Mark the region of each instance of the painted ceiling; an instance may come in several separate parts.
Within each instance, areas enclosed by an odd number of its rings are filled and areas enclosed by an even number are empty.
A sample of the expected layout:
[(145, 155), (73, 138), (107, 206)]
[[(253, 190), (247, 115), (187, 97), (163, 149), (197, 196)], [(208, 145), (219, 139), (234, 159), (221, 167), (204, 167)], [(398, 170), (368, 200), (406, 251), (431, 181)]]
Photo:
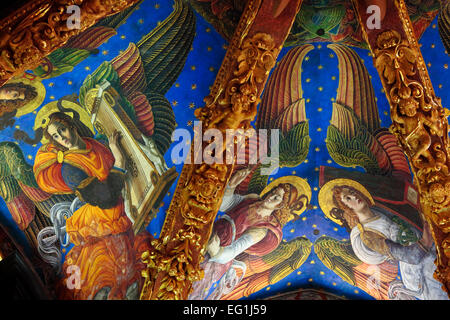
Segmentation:
[[(290, 163), (286, 160), (276, 174), (271, 175), (262, 184), (268, 184), (282, 177), (298, 177), (304, 179), (311, 191), (308, 208), (300, 213), (298, 219), (288, 221), (282, 228), (281, 246), (303, 239), (310, 244), (310, 248), (292, 252), (285, 260), (276, 257), (276, 249), (271, 251), (278, 264), (270, 265), (268, 256), (259, 256), (266, 265), (259, 278), (244, 278), (248, 283), (258, 285), (258, 290), (236, 288), (240, 290), (235, 297), (246, 299), (266, 298), (302, 288), (322, 289), (331, 294), (350, 299), (384, 299), (386, 295), (369, 294), (367, 288), (345, 278), (348, 273), (331, 268), (324, 261), (324, 251), (319, 248), (320, 240), (326, 237), (349, 244), (349, 232), (326, 214), (319, 200), (320, 189), (329, 181), (335, 178), (351, 179), (363, 185), (381, 207), (381, 203), (408, 228), (418, 233), (416, 241), (421, 237), (422, 227), (416, 207), (405, 202), (397, 207), (394, 202), (407, 198), (406, 191), (411, 182), (411, 176), (404, 167), (397, 170), (397, 177), (389, 176), (381, 169), (368, 168), (370, 160), (380, 167), (380, 159), (376, 158), (370, 143), (381, 143), (374, 130), (359, 129), (355, 123), (345, 126), (342, 119), (331, 119), (337, 100), (345, 98), (339, 86), (342, 74), (347, 71), (349, 89), (357, 91), (357, 85), (365, 86), (366, 94), (371, 92), (372, 86), (374, 97), (361, 96), (361, 109), (367, 110), (368, 117), (360, 116), (358, 123), (370, 122), (381, 128), (388, 128), (391, 124), (389, 105), (368, 49), (351, 46), (329, 47), (330, 42), (315, 38), (310, 47), (292, 41), (283, 48), (278, 58), (278, 63), (272, 74), (279, 73), (278, 82), (269, 78), (259, 109), (260, 115), (271, 111), (275, 103), (282, 103), (282, 81), (291, 81), (304, 100), (304, 117), (298, 117), (290, 127), (282, 122), (279, 127), (288, 126), (284, 133), (285, 143), (306, 143)], [(111, 61), (127, 52), (130, 43), (137, 43), (147, 34), (161, 26), (174, 10), (173, 1), (144, 0), (116, 25), (108, 39), (89, 51), (86, 57), (79, 59), (73, 67), (58, 75), (46, 75), (45, 70), (28, 70), (27, 81), (42, 83), (43, 87), (39, 92), (42, 101), (27, 110), (15, 115), (13, 123), (4, 125), (0, 133), (0, 141), (14, 143), (22, 151), (26, 165), (34, 166), (39, 148), (43, 145), (41, 139), (27, 143), (23, 137), (34, 138), (40, 121), (50, 114), (47, 110), (61, 98), (75, 93), (80, 97), (82, 87), (97, 70), (103, 70), (105, 61)], [(208, 95), (226, 52), (228, 40), (223, 30), (216, 30), (211, 13), (205, 14), (199, 7), (205, 8), (209, 2), (201, 1), (193, 12), (195, 17), (195, 35), (179, 74), (173, 83), (161, 76), (155, 85), (167, 82), (172, 84), (163, 95), (173, 112), (177, 129), (186, 129), (193, 137), (194, 110), (204, 105), (203, 99)], [(450, 101), (447, 78), (449, 59), (439, 36), (436, 16), (420, 37), (421, 48), (437, 96), (441, 98), (443, 106), (447, 106)], [(177, 182), (177, 177), (169, 185), (160, 205), (144, 227), (154, 238), (158, 238)], [(28, 240), (12, 216), (3, 196), (0, 205), (1, 221), (24, 247), (30, 248)], [(338, 134), (333, 135), (332, 125), (339, 130), (361, 130), (359, 134), (372, 136), (368, 138), (357, 137), (352, 141), (354, 149), (361, 155), (348, 160), (344, 160), (352, 146), (343, 142)], [(170, 143), (164, 153), (164, 159), (168, 168), (174, 167), (177, 173), (181, 172), (184, 163), (175, 163), (171, 152), (177, 143)], [(361, 62), (358, 74), (351, 72), (343, 66), (339, 67), (339, 57), (353, 59), (353, 66)], [(290, 269), (274, 281), (275, 269), (289, 258), (292, 263)], [(306, 133), (291, 133), (291, 140), (285, 137), (295, 125), (307, 121)], [(299, 69), (279, 71), (281, 67), (295, 60)], [(401, 270), (391, 271), (392, 281), (403, 281)], [(62, 262), (74, 246), (72, 243), (62, 248)], [(241, 185), (236, 192), (242, 195), (249, 193), (251, 188)], [(211, 282), (205, 291), (213, 293), (220, 283)], [(353, 269), (350, 273), (354, 282), (359, 270)], [(287, 76), (291, 72), (298, 72), (297, 78), (293, 80)], [(394, 180), (393, 185), (402, 187), (390, 190), (389, 181)], [(336, 266), (340, 257), (338, 253), (332, 260)], [(265, 121), (259, 118), (253, 124), (258, 126)], [(298, 21), (295, 31), (299, 31), (303, 24)], [(158, 117), (154, 116), (155, 128), (159, 128), (156, 122)], [(346, 264), (356, 267), (358, 263), (352, 264), (346, 260)], [(309, 144), (303, 139), (309, 135)], [(252, 190), (261, 190), (257, 184)], [(226, 212), (219, 212), (218, 219)], [(392, 264), (397, 268), (398, 261)], [(281, 154), (287, 150), (281, 149)]]

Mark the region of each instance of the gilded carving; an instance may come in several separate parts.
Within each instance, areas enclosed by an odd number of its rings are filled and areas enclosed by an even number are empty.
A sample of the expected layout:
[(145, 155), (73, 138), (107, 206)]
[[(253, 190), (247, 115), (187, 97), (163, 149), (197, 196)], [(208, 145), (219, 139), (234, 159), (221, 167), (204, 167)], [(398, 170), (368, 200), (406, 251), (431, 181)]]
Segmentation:
[(204, 122), (206, 128), (216, 128), (222, 131), (233, 128), (249, 129), (250, 123), (256, 115), (256, 106), (260, 102), (257, 84), (264, 82), (269, 72), (275, 64), (276, 58), (280, 50), (276, 48), (270, 35), (259, 33), (254, 36), (243, 41), (241, 52), (236, 55), (237, 70), (233, 72), (234, 78), (229, 81), (226, 87), (223, 91), (223, 95), (219, 99), (211, 95), (205, 98), (206, 106), (203, 108), (197, 109), (195, 114), (200, 120)]
[(433, 234), (438, 254), (436, 276), (444, 285), (444, 289), (449, 290), (450, 226), (450, 178), (449, 165), (448, 122), (447, 118), (449, 111), (442, 107), (440, 99), (435, 96), (428, 73), (403, 0), (397, 0), (392, 3), (391, 15), (399, 21), (397, 30), (387, 29), (377, 32), (367, 30), (364, 22), (364, 5), (359, 1), (354, 1), (359, 12), (359, 20), (374, 57), (374, 63), (381, 77), (385, 91), (391, 106), (391, 116), (393, 123), (391, 130), (397, 137), (410, 161), (421, 196), (422, 207), (427, 219), (434, 222), (435, 228)]
[[(44, 57), (63, 45), (69, 38), (85, 30), (103, 18), (121, 11), (137, 2), (137, 0), (59, 0), (50, 2), (46, 1), (28, 4), (24, 7), (14, 17), (0, 22), (0, 85), (3, 85), (11, 77), (22, 74), (25, 70), (34, 68), (41, 62)], [(80, 7), (80, 28), (72, 28), (67, 21), (72, 16), (67, 13), (67, 8), (72, 5)]]
[[(164, 271), (168, 274), (163, 278), (156, 299), (181, 299), (184, 288), (189, 284), (183, 280), (195, 281), (201, 279), (202, 273), (198, 265), (199, 261), (194, 261), (192, 250), (199, 251), (201, 238), (199, 230), (211, 222), (218, 209), (218, 201), (223, 195), (224, 188), (231, 172), (229, 164), (200, 164), (191, 166), (192, 171), (184, 184), (186, 201), (180, 202), (174, 199), (172, 203), (177, 206), (179, 213), (184, 219), (184, 226), (170, 242), (177, 244), (167, 253), (163, 251), (168, 249), (163, 245), (167, 238), (160, 242), (156, 240), (152, 244), (158, 253), (154, 256), (149, 253), (143, 258), (153, 257), (157, 262), (146, 260), (149, 268), (159, 272)], [(224, 132), (228, 129), (247, 129), (255, 116), (260, 93), (256, 84), (264, 81), (271, 67), (273, 67), (279, 50), (275, 48), (271, 35), (259, 33), (250, 38), (242, 41), (242, 49), (235, 54), (237, 70), (233, 72), (233, 77), (228, 83), (221, 96), (216, 99), (210, 96), (205, 99), (207, 105), (203, 108), (197, 109), (195, 114), (203, 123), (204, 129), (217, 128)], [(141, 298), (145, 297), (144, 290)]]
[[(390, 99), (396, 107), (391, 107), (391, 116), (396, 126), (394, 130), (398, 131), (400, 137), (411, 153), (414, 166), (419, 169), (418, 174), (434, 169), (437, 163), (430, 150), (432, 142), (430, 134), (441, 136), (443, 135), (443, 125), (441, 121), (442, 118), (439, 112), (435, 107), (437, 104), (432, 100), (425, 101), (425, 95), (423, 86), (416, 81), (409, 78), (415, 75), (417, 71), (415, 64), (417, 57), (417, 53), (409, 47), (408, 42), (400, 37), (399, 33), (393, 30), (389, 30), (382, 33), (378, 36), (377, 41), (378, 48), (374, 50), (375, 56), (375, 65), (380, 71), (386, 80), (387, 84), (391, 85), (389, 93)], [(442, 161), (442, 157), (440, 157), (440, 169), (444, 168)], [(435, 149), (439, 147), (435, 143)]]
[[(192, 282), (199, 280), (204, 276), (199, 264), (203, 258), (204, 248), (211, 231), (212, 223), (220, 205), (220, 200), (223, 196), (225, 186), (232, 172), (233, 165), (229, 164), (202, 164), (184, 165), (159, 238), (152, 242), (153, 250), (146, 252), (142, 258), (148, 266), (143, 275), (146, 279), (141, 295), (141, 299), (185, 299), (191, 290)], [(202, 123), (202, 130), (214, 128), (224, 132), (229, 129), (247, 129), (256, 116), (256, 110), (264, 84), (272, 67), (274, 66), (280, 50), (280, 42), (277, 46), (270, 34), (262, 32), (251, 33), (251, 27), (262, 5), (263, 0), (250, 0), (230, 44), (209, 96), (204, 99), (205, 106), (196, 110), (195, 115)], [(199, 150), (191, 150), (192, 159)]]

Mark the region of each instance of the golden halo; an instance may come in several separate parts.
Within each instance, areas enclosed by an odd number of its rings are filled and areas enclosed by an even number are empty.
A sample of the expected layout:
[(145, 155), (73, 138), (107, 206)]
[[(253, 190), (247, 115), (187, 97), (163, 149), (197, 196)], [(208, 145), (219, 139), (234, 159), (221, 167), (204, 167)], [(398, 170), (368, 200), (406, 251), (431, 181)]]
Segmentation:
[(323, 212), (329, 219), (338, 224), (342, 225), (341, 221), (333, 217), (332, 217), (330, 213), (332, 209), (336, 207), (333, 201), (333, 188), (336, 186), (348, 186), (353, 188), (357, 190), (367, 197), (370, 201), (372, 206), (375, 204), (373, 199), (371, 195), (365, 187), (356, 181), (349, 179), (342, 178), (338, 178), (330, 181), (323, 185), (319, 192), (318, 197), (319, 205)]
[[(49, 117), (52, 113), (59, 111), (56, 100), (45, 105), (41, 109), (37, 114), (35, 119), (35, 123), (33, 129), (36, 130), (39, 128), (44, 128), (48, 125)], [(67, 100), (63, 100), (62, 103), (63, 107), (67, 109), (71, 109), (78, 112), (81, 121), (85, 125), (93, 132), (95, 132), (94, 128), (90, 120), (90, 116), (86, 110), (77, 104), (73, 102)], [(44, 144), (48, 143), (48, 140), (43, 136), (40, 143)], [(73, 117), (73, 112), (67, 111), (63, 113)]]
[(30, 113), (36, 109), (41, 105), (45, 98), (46, 92), (45, 86), (40, 82), (39, 78), (32, 80), (24, 76), (15, 77), (8, 81), (7, 84), (20, 83), (31, 86), (35, 89), (37, 93), (36, 97), (23, 106), (17, 109), (16, 118), (24, 115)]
[[(283, 183), (287, 183), (292, 185), (296, 187), (298, 194), (299, 195), (303, 194), (307, 196), (308, 200), (308, 204), (310, 202), (312, 194), (310, 186), (306, 180), (301, 178), (297, 176), (283, 176), (273, 181), (265, 187), (261, 193), (260, 192), (260, 197), (263, 197), (266, 193)], [(297, 211), (292, 211), (296, 214), (299, 215), (305, 211), (307, 207), (305, 205), (303, 208)]]

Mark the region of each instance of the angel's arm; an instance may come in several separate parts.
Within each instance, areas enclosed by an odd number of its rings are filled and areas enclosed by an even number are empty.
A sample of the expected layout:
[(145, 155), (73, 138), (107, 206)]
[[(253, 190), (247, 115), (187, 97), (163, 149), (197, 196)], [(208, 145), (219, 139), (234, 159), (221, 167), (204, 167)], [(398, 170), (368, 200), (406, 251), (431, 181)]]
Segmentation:
[(428, 254), (428, 250), (418, 242), (408, 246), (405, 246), (387, 239), (386, 243), (390, 250), (391, 255), (397, 260), (411, 264), (415, 265), (420, 264), (424, 257)]
[(371, 264), (375, 265), (380, 264), (387, 260), (388, 256), (375, 250), (375, 239), (371, 239), (375, 237), (368, 236), (370, 232), (366, 230), (366, 234), (362, 233), (360, 228), (354, 227), (350, 233), (352, 247), (354, 252), (359, 259), (367, 264)]
[(238, 239), (229, 245), (230, 246), (220, 247), (217, 253), (213, 256), (209, 260), (217, 263), (224, 264), (230, 261), (250, 247), (262, 240), (267, 234), (268, 230), (264, 228), (250, 228)]
[(258, 197), (258, 195), (254, 194), (242, 195), (236, 194), (235, 191), (236, 187), (244, 180), (251, 171), (249, 167), (236, 171), (230, 179), (225, 189), (224, 195), (222, 201), (219, 211), (226, 212), (244, 200), (244, 199)]

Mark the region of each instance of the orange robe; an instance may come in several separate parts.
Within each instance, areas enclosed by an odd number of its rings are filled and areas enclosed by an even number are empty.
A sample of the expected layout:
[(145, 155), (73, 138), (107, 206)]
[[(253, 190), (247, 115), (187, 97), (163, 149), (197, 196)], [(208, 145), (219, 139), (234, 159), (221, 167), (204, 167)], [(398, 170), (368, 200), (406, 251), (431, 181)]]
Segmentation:
[[(139, 258), (141, 252), (135, 251), (135, 246), (143, 246), (135, 241), (132, 223), (125, 213), (123, 200), (119, 198), (115, 206), (103, 209), (88, 202), (74, 212), (72, 216), (66, 220), (66, 230), (74, 247), (67, 253), (63, 268), (66, 273), (70, 265), (78, 267), (81, 275), (81, 285), (69, 291), (69, 297), (75, 299), (92, 299), (100, 289), (107, 287), (111, 289), (107, 299), (123, 299), (128, 287), (137, 280), (140, 285), (140, 271), (143, 266)], [(51, 143), (41, 147), (36, 156), (34, 171), (37, 182), (41, 189), (49, 193), (56, 194), (75, 193), (83, 200), (79, 192), (70, 188), (65, 182), (62, 171), (62, 163), (67, 163), (83, 171), (88, 177), (80, 185), (86, 185), (97, 179), (101, 182), (106, 181), (110, 172), (115, 171), (113, 167), (114, 158), (110, 150), (94, 139), (84, 138), (86, 149), (60, 152)], [(73, 279), (73, 273), (75, 269), (72, 266), (64, 281)], [(73, 287), (68, 285), (69, 290)]]

